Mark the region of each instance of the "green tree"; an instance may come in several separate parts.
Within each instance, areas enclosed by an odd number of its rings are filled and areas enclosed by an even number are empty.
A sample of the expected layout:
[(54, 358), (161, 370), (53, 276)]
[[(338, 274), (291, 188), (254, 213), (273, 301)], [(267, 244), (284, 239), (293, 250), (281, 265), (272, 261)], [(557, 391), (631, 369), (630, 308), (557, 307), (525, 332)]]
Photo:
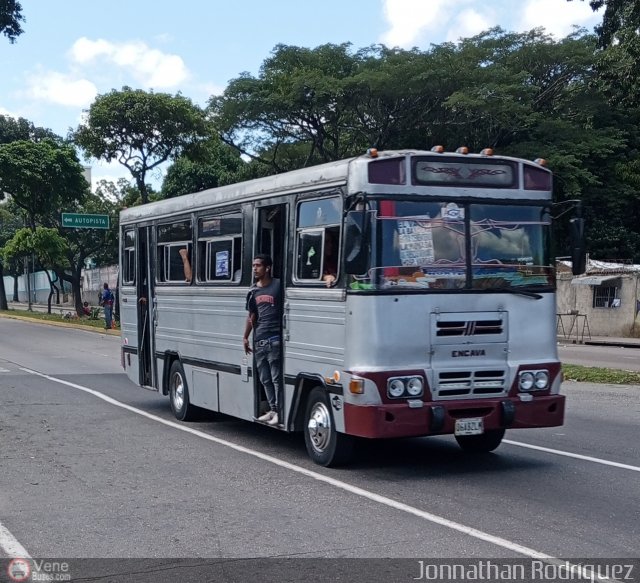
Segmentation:
[[(62, 144), (62, 139), (50, 130), (34, 126), (34, 124), (24, 118), (15, 118), (8, 116), (0, 115), (0, 144), (5, 144), (17, 141), (25, 140), (37, 142), (45, 139), (49, 139)], [(13, 221), (17, 219), (16, 210), (9, 205), (4, 206), (3, 214), (9, 213), (10, 219), (8, 223), (6, 218), (1, 220), (4, 225), (11, 224), (10, 235), (6, 236), (6, 229), (0, 226), (0, 230), (4, 232), (4, 235), (0, 234), (0, 246), (13, 235), (13, 232), (23, 224), (19, 223), (14, 229)], [(0, 260), (0, 271), (14, 277), (14, 286), (13, 295), (14, 301), (17, 301), (17, 289), (18, 277), (20, 268), (16, 261), (4, 266)], [(4, 281), (0, 280), (0, 306), (7, 306), (6, 291), (4, 288)]]
[(48, 299), (48, 313), (51, 313), (51, 305), (54, 289), (48, 270), (53, 269), (63, 261), (67, 242), (61, 237), (56, 229), (38, 226), (34, 229), (26, 228), (19, 229), (11, 239), (7, 241), (2, 249), (2, 261), (7, 263), (16, 262), (35, 256), (49, 278), (50, 286), (50, 291)]
[(47, 139), (61, 144), (64, 140), (49, 129), (37, 127), (31, 122), (24, 118), (15, 118), (4, 115), (0, 115), (0, 144), (10, 143), (16, 141), (29, 141), (38, 142)]
[[(279, 45), (265, 61), (257, 78), (246, 74), (232, 80), (224, 94), (209, 101), (208, 112), (224, 140), (254, 160), (243, 168), (256, 174), (283, 171), (365, 152), (366, 147), (428, 149), (439, 143), (450, 151), (464, 145), (474, 152), (492, 146), (497, 153), (531, 158), (545, 158), (554, 172), (557, 201), (582, 198), (592, 228), (590, 232), (591, 254), (610, 253), (617, 244), (620, 257), (639, 257), (637, 204), (638, 164), (638, 107), (626, 108), (607, 99), (594, 66), (598, 38), (581, 30), (557, 41), (540, 30), (509, 34), (497, 27), (459, 43), (445, 43), (424, 51), (371, 47), (355, 52), (347, 45), (325, 45), (312, 50)], [(606, 219), (624, 227), (608, 238), (600, 225)], [(568, 245), (566, 229), (560, 220), (559, 255)]]
[(120, 91), (114, 90), (106, 94), (98, 96), (87, 112), (87, 120), (71, 135), (76, 143), (90, 156), (110, 162), (116, 160), (130, 171), (138, 188), (143, 203), (149, 202), (148, 174), (162, 164), (186, 151), (212, 134), (201, 109), (180, 94), (174, 95), (150, 92), (123, 87)]
[(162, 198), (169, 198), (220, 186), (237, 181), (241, 174), (242, 169), (246, 165), (235, 150), (223, 143), (216, 137), (209, 139), (199, 147), (197, 153), (181, 156), (169, 167), (162, 186), (161, 193)]
[(15, 0), (3, 0), (0, 3), (0, 32), (9, 39), (10, 43), (14, 43), (17, 37), (23, 33), (23, 29), (21, 27), (21, 23), (25, 20), (22, 14), (22, 7), (20, 3)]
[[(29, 229), (34, 232), (38, 227), (59, 228), (61, 210), (72, 210), (82, 204), (88, 195), (88, 185), (83, 175), (83, 169), (78, 160), (74, 150), (70, 146), (56, 143), (48, 138), (40, 142), (18, 141), (0, 145), (0, 197), (10, 196), (11, 204), (20, 210)], [(80, 280), (78, 275), (74, 292), (80, 293)], [(50, 278), (51, 293), (56, 290)], [(39, 253), (38, 257), (44, 257), (45, 253)]]
[(590, 0), (589, 4), (594, 11), (604, 8), (602, 23), (596, 27), (600, 51), (596, 54), (595, 67), (598, 73), (598, 80), (602, 85), (611, 101), (622, 104), (628, 107), (636, 107), (640, 105), (640, 98), (638, 94), (640, 90), (640, 37), (638, 33), (640, 26), (640, 3), (636, 0)]
[[(0, 202), (0, 248), (2, 248), (7, 241), (12, 238), (16, 231), (24, 226), (24, 222), (18, 209), (9, 201)], [(11, 262), (4, 264), (0, 258), (0, 271), (3, 271), (3, 276), (10, 276), (14, 278), (14, 284), (12, 292), (13, 301), (18, 301), (18, 278), (24, 270), (24, 263), (15, 262)], [(0, 305), (5, 305), (7, 301), (4, 288), (0, 288)]]
[[(262, 66), (258, 78), (245, 74), (231, 81), (223, 95), (210, 98), (208, 111), (225, 142), (232, 145), (245, 155), (270, 167), (277, 172), (325, 161), (339, 159), (351, 154), (352, 148), (345, 129), (353, 125), (352, 112), (347, 106), (348, 97), (344, 92), (345, 81), (355, 73), (359, 64), (366, 56), (352, 55), (349, 44), (336, 45), (328, 44), (312, 49), (278, 45)], [(282, 156), (283, 151), (291, 152), (292, 148), (298, 148), (292, 165), (285, 164), (288, 155)]]
[(20, 141), (0, 145), (0, 200), (9, 194), (14, 204), (24, 211), (29, 226), (34, 229), (39, 224), (50, 226), (54, 214), (67, 207), (83, 200), (88, 190), (88, 185), (83, 175), (83, 169), (78, 160), (74, 150), (69, 146), (57, 144), (49, 139), (40, 142)]

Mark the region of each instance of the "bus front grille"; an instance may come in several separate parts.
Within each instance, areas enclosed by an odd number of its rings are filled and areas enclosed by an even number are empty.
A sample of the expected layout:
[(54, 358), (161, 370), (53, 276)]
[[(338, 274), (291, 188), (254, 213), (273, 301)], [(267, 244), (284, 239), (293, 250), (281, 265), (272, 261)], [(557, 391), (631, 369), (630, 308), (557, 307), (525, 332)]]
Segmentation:
[(437, 379), (437, 384), (434, 388), (433, 395), (434, 399), (467, 397), (495, 396), (504, 394), (506, 387), (506, 371), (502, 370), (477, 370), (473, 371), (459, 371), (439, 372)]
[(490, 320), (470, 320), (448, 321), (440, 321), (436, 322), (436, 336), (441, 337), (470, 336), (494, 335), (503, 333), (503, 321), (500, 319)]

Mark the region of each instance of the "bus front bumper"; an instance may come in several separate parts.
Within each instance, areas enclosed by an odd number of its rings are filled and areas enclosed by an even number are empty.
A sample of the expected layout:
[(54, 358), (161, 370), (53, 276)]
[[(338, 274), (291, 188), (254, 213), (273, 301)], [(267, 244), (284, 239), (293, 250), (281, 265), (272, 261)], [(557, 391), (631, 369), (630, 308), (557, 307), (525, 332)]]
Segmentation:
[(547, 396), (536, 396), (530, 401), (523, 401), (517, 397), (507, 397), (498, 399), (442, 401), (424, 403), (420, 408), (410, 407), (407, 402), (369, 406), (362, 406), (346, 403), (344, 410), (345, 432), (351, 435), (369, 438), (391, 438), (454, 434), (457, 419), (482, 419), (484, 431), (503, 428), (530, 428), (562, 426), (564, 419), (565, 399), (564, 395), (549, 395)]

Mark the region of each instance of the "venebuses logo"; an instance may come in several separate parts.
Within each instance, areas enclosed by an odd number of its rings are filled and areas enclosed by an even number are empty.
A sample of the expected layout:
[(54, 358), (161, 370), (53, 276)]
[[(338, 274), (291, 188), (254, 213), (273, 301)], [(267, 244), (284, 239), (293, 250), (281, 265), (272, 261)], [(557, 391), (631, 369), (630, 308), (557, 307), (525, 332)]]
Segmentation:
[(30, 578), (31, 572), (31, 566), (28, 560), (20, 558), (14, 558), (9, 563), (7, 567), (7, 573), (11, 581), (22, 582), (26, 581)]

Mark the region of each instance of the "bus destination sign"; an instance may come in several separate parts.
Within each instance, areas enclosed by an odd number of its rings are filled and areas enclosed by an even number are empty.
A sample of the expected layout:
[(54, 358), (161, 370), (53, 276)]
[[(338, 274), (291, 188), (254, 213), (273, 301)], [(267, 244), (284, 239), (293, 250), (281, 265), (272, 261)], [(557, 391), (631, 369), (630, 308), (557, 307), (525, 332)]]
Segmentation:
[(66, 213), (62, 213), (62, 226), (68, 228), (84, 228), (105, 229), (109, 229), (109, 216), (107, 215), (88, 214)]

